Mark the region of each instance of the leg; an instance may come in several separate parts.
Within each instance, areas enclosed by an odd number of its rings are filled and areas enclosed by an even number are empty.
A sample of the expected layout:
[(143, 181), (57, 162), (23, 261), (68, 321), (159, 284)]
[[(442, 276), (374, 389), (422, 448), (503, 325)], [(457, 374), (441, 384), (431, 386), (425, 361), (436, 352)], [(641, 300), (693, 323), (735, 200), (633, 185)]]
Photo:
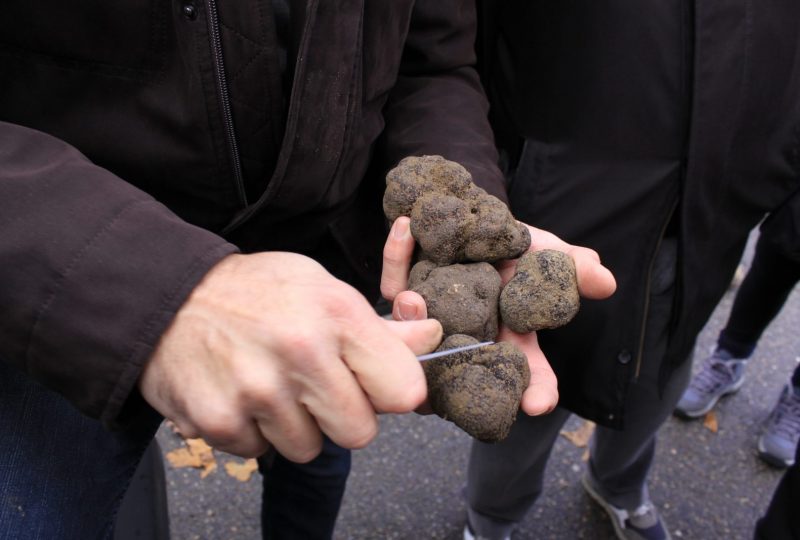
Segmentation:
[(508, 437), (500, 443), (490, 444), (473, 441), (468, 465), (466, 495), (470, 525), (474, 532), (486, 538), (506, 537), (515, 523), (520, 521), (541, 493), (545, 468), (554, 443), (563, 425), (570, 416), (569, 410), (558, 408), (547, 415), (532, 417), (520, 413)]
[(800, 498), (800, 444), (796, 449), (796, 454), (794, 465), (785, 472), (773, 495), (771, 502), (765, 514), (756, 524), (755, 535), (756, 540), (786, 540), (800, 538), (800, 515), (797, 511), (797, 502)]
[(349, 474), (351, 461), (350, 451), (342, 448), (325, 437), (322, 453), (309, 463), (299, 464), (287, 460), (277, 453), (271, 453), (259, 459), (259, 467), (264, 479), (262, 505), (262, 537), (269, 540), (302, 538), (311, 540), (331, 538)]
[(626, 399), (624, 429), (619, 431), (601, 427), (597, 428), (593, 439), (589, 468), (603, 497), (614, 506), (630, 510), (636, 509), (640, 504), (649, 499), (646, 486), (646, 480), (654, 454), (656, 432), (675, 407), (688, 381), (691, 365), (688, 360), (672, 373), (663, 390), (659, 388), (659, 373), (668, 342), (669, 323), (673, 303), (676, 259), (676, 245), (673, 239), (665, 239), (654, 264), (649, 313), (645, 330), (645, 338), (639, 375), (630, 385)]
[(614, 506), (632, 510), (649, 499), (646, 481), (654, 455), (657, 431), (671, 413), (687, 383), (690, 373), (691, 362), (686, 361), (672, 375), (661, 397), (655, 381), (646, 381), (641, 378), (633, 384), (630, 390), (624, 430), (618, 431), (598, 426), (593, 439), (589, 466), (592, 474), (598, 481), (604, 496)]
[(40, 538), (59, 539), (110, 538), (117, 510), (143, 453), (152, 439), (161, 420), (155, 413), (136, 427), (122, 432), (109, 432), (98, 422), (82, 415), (60, 396), (39, 385), (0, 360), (0, 492), (0, 537), (20, 540)]
[(153, 439), (145, 452), (121, 503), (115, 522), (114, 540), (132, 540), (136, 539), (165, 540), (170, 539), (169, 518), (166, 487), (166, 477), (161, 450), (156, 439)]
[(637, 538), (670, 539), (669, 533), (655, 506), (650, 500), (646, 482), (655, 451), (655, 434), (675, 406), (688, 380), (691, 364), (688, 360), (671, 373), (664, 387), (660, 387), (660, 373), (669, 338), (669, 324), (673, 305), (676, 261), (676, 244), (673, 239), (664, 239), (653, 266), (650, 300), (638, 374), (631, 383), (626, 396), (624, 428), (618, 431), (598, 426), (593, 437), (588, 471), (583, 480), (586, 491), (608, 512), (618, 538)]
[(785, 301), (800, 277), (800, 264), (780, 252), (766, 237), (761, 236), (757, 245), (752, 265), (738, 291), (725, 328), (721, 331), (718, 346), (730, 352), (734, 358), (746, 358), (751, 355), (761, 335), (765, 329), (782, 308)]
[(695, 375), (676, 408), (675, 413), (679, 416), (687, 418), (700, 418), (712, 409), (721, 397), (736, 392), (744, 382), (747, 359), (751, 356), (764, 330), (783, 307), (784, 302), (800, 277), (800, 263), (785, 255), (763, 235), (759, 239), (752, 265), (738, 291), (726, 325), (720, 333), (715, 351), (705, 359), (701, 368)]

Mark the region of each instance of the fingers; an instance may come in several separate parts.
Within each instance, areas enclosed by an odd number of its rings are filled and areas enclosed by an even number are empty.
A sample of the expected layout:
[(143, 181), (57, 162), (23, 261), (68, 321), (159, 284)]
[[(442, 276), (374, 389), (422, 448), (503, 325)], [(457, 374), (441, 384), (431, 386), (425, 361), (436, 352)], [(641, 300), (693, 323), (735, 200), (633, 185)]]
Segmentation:
[(430, 351), (441, 341), (442, 332), (441, 325), (434, 320), (426, 320), (393, 324), (375, 315), (371, 323), (365, 325), (346, 336), (342, 344), (343, 357), (376, 410), (384, 412), (401, 413), (412, 411), (426, 398), (427, 390), (424, 374), (420, 365), (412, 351)]
[(521, 401), (521, 409), (527, 414), (531, 416), (535, 416), (549, 413), (557, 406), (559, 397), (556, 376), (552, 369), (547, 362), (534, 357), (528, 356), (531, 373), (531, 382), (529, 386), (523, 393)]
[(425, 301), (422, 296), (415, 292), (411, 291), (403, 291), (396, 295), (393, 303), (392, 316), (395, 321), (409, 321), (422, 320), (427, 318), (427, 307)]
[(397, 294), (406, 289), (415, 243), (410, 231), (410, 218), (402, 216), (395, 220), (384, 247), (383, 258), (383, 266), (381, 280), (381, 294), (388, 300), (393, 300)]
[(593, 299), (603, 299), (612, 295), (616, 289), (616, 281), (611, 271), (601, 264), (599, 256), (595, 251), (587, 248), (577, 247), (568, 252), (572, 257), (576, 266), (576, 272), (578, 280), (578, 289), (582, 297)]
[(192, 417), (183, 417), (172, 419), (182, 436), (188, 439), (202, 437), (208, 444), (216, 449), (235, 455), (247, 458), (254, 458), (263, 455), (269, 448), (269, 442), (259, 430), (257, 425), (248, 418), (231, 409), (228, 404), (221, 401), (207, 400), (192, 411)]
[(520, 407), (527, 414), (533, 416), (545, 414), (551, 412), (557, 405), (559, 396), (557, 379), (544, 354), (538, 345), (536, 333), (524, 334), (518, 334), (503, 327), (498, 336), (498, 340), (512, 342), (526, 355), (531, 373), (531, 378), (528, 388), (523, 392)]
[(403, 322), (399, 321), (383, 321), (389, 330), (401, 339), (415, 355), (418, 355), (430, 352), (436, 348), (440, 343), (442, 338), (442, 328), (440, 323), (433, 319), (423, 319), (425, 320)]
[(264, 435), (287, 459), (298, 462), (307, 462), (318, 454), (322, 447), (322, 433), (327, 434), (334, 443), (346, 448), (363, 448), (378, 434), (378, 424), (374, 409), (355, 377), (342, 361), (329, 359), (318, 362), (310, 361), (311, 367), (306, 373), (307, 380), (295, 376), (297, 391), (294, 396), (290, 395), (266, 409), (270, 415), (256, 417)]
[[(418, 338), (414, 339), (414, 336), (409, 336), (411, 339), (402, 338), (409, 346), (416, 355), (432, 352), (441, 342), (442, 333), (441, 336), (434, 341), (423, 341)], [(423, 415), (433, 414), (433, 411), (427, 399), (427, 394), (425, 399), (415, 410), (416, 413)], [(406, 332), (413, 331), (413, 327), (408, 324), (394, 321), (388, 321), (386, 323), (396, 325), (394, 332)], [(424, 313), (426, 311), (424, 301), (417, 293), (410, 292), (400, 294), (409, 294), (418, 298), (422, 306), (420, 312)], [(438, 322), (433, 319), (428, 319), (428, 321), (432, 321), (441, 326)], [(398, 295), (395, 305), (400, 298)]]
[(603, 299), (612, 295), (616, 289), (616, 282), (612, 272), (601, 264), (599, 253), (589, 248), (568, 244), (553, 234), (547, 231), (528, 226), (532, 239), (531, 250), (553, 249), (568, 253), (575, 261), (579, 293), (585, 298), (596, 299)]

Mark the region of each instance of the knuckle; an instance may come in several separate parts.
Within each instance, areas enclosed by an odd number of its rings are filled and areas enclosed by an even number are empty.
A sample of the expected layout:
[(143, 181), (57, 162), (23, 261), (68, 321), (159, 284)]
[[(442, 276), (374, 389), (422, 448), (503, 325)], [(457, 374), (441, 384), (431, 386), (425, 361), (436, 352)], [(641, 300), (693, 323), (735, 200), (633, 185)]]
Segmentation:
[(382, 408), (384, 412), (399, 414), (410, 412), (414, 410), (427, 399), (427, 388), (424, 379), (422, 380), (403, 388), (403, 391), (398, 393), (390, 398)]
[(269, 378), (248, 376), (250, 373), (242, 373), (238, 383), (239, 387), (238, 391), (241, 401), (247, 409), (270, 409), (274, 407), (279, 403), (281, 392), (277, 385), (277, 382)]
[(270, 445), (265, 439), (258, 440), (247, 440), (249, 441), (240, 440), (230, 443), (219, 443), (215, 441), (212, 445), (215, 449), (247, 459), (261, 457), (269, 450)]
[(319, 443), (303, 445), (296, 445), (291, 452), (292, 461), (299, 463), (308, 463), (319, 455), (322, 449), (322, 444), (320, 441)]
[(174, 423), (176, 429), (181, 436), (185, 439), (192, 439), (200, 437), (200, 433), (194, 423), (184, 420), (175, 420)]
[(248, 459), (261, 457), (263, 455), (269, 450), (270, 445), (265, 439), (246, 444), (239, 443), (225, 447), (219, 446), (214, 446), (222, 451)]
[(354, 426), (346, 432), (339, 444), (344, 447), (352, 449), (358, 449), (366, 447), (370, 442), (374, 440), (378, 433), (378, 425), (377, 420), (374, 416), (368, 421), (361, 422), (356, 426)]
[(381, 295), (387, 300), (393, 300), (401, 289), (400, 285), (398, 280), (387, 277), (384, 277), (381, 281), (380, 287)]
[(305, 360), (311, 360), (317, 357), (320, 348), (319, 341), (319, 335), (315, 335), (311, 328), (298, 328), (285, 337), (284, 348), (287, 358), (301, 358)]
[(351, 303), (359, 301), (361, 299), (361, 295), (352, 287), (343, 282), (339, 282), (334, 286), (327, 288), (327, 294), (323, 296), (323, 297), (326, 302), (326, 306), (330, 309), (338, 309), (344, 307), (346, 308)]
[(199, 423), (202, 436), (219, 447), (223, 446), (228, 447), (235, 445), (241, 432), (241, 421), (238, 415), (232, 411), (219, 409), (206, 411)]

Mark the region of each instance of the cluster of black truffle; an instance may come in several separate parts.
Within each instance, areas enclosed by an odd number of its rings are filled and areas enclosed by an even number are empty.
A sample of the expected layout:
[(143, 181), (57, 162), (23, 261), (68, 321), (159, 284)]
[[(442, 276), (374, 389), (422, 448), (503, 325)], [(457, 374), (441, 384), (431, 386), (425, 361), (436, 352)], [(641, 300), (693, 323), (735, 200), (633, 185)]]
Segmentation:
[[(383, 205), (387, 218), (392, 221), (401, 216), (410, 216), (411, 232), (419, 247), (418, 261), (411, 270), (408, 288), (419, 293), (426, 301), (429, 316), (440, 321), (446, 336), (439, 349), (444, 350), (480, 341), (495, 340), (501, 322), (520, 334), (566, 324), (577, 312), (579, 304), (574, 264), (570, 257), (558, 251), (548, 250), (528, 252), (531, 240), (528, 228), (515, 220), (504, 203), (475, 185), (470, 174), (461, 165), (438, 156), (407, 157), (388, 173)], [(437, 415), (454, 423), (473, 437), (486, 442), (495, 442), (506, 438), (516, 417), (521, 397), (530, 380), (530, 373), (525, 355), (512, 344), (504, 342), (428, 361), (424, 364), (431, 406)], [(518, 258), (515, 274), (505, 286), (492, 262)]]

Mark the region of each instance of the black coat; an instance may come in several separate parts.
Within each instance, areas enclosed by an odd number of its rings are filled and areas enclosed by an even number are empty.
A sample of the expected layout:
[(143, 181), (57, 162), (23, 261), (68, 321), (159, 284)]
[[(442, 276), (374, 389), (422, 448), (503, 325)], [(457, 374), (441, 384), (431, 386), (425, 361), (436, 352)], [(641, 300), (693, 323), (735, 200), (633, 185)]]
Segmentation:
[[(383, 171), (407, 155), (438, 154), (463, 163), (489, 192), (505, 196), (487, 116), (487, 104), (474, 69), (475, 16), (471, 0), (291, 1), (306, 10), (293, 18), (288, 40), (280, 41), (269, 0), (243, 2), (140, 0), (85, 2), (11, 0), (3, 2), (0, 35), (0, 357), (66, 397), (88, 414), (116, 422), (153, 347), (190, 291), (214, 263), (235, 250), (286, 250), (309, 254), (368, 295), (375, 295), (386, 228), (382, 213)], [(280, 42), (288, 52), (287, 71), (281, 73)]]
[(481, 59), (498, 140), (508, 163), (511, 206), (517, 218), (556, 233), (569, 242), (594, 247), (617, 278), (618, 291), (605, 301), (584, 301), (578, 317), (565, 328), (540, 333), (540, 342), (558, 375), (562, 406), (607, 426), (623, 426), (626, 388), (639, 371), (651, 265), (661, 238), (674, 234), (679, 240), (677, 291), (667, 354), (661, 366), (662, 379), (689, 357), (697, 335), (729, 285), (749, 233), (767, 211), (779, 205), (798, 185), (798, 130), (800, 87), (800, 4), (793, 0), (774, 0), (756, 5), (742, 0), (726, 0), (717, 2), (580, 0), (557, 2), (502, 0), (482, 3)]

